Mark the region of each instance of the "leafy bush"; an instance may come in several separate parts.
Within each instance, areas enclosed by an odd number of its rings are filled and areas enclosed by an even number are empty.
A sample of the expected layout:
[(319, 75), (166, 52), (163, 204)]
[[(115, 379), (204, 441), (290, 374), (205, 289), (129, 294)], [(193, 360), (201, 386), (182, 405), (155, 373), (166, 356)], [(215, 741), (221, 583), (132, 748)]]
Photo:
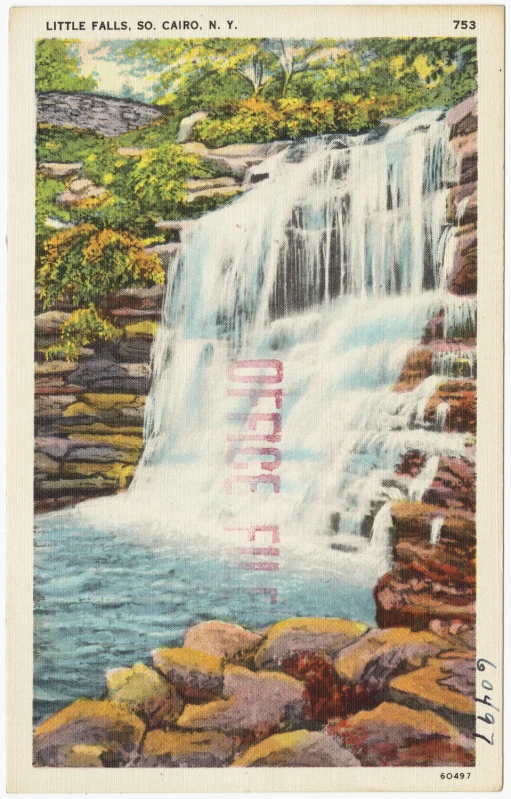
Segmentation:
[(76, 360), (82, 348), (96, 341), (102, 340), (106, 341), (114, 339), (121, 335), (121, 331), (105, 319), (100, 316), (94, 308), (82, 308), (73, 312), (60, 328), (61, 342), (48, 348), (45, 352), (46, 361), (61, 358), (68, 360)]
[(365, 98), (354, 95), (346, 95), (340, 100), (320, 100), (310, 103), (297, 98), (281, 99), (275, 102), (252, 98), (240, 102), (236, 112), (228, 118), (222, 117), (223, 107), (194, 127), (194, 137), (209, 147), (220, 147), (234, 143), (266, 142), (278, 139), (293, 139), (298, 137), (340, 132), (358, 133), (369, 129), (375, 125), (385, 116), (396, 111), (397, 105), (397, 97), (378, 98), (374, 97)]
[(45, 177), (38, 173), (36, 176), (36, 235), (38, 242), (49, 235), (50, 229), (46, 224), (46, 219), (49, 217), (58, 219), (63, 222), (69, 221), (70, 217), (69, 213), (60, 205), (56, 204), (56, 197), (65, 190), (65, 183), (61, 181)]
[(107, 228), (101, 229), (90, 223), (85, 223), (58, 232), (45, 241), (37, 278), (40, 297), (45, 308), (53, 305), (67, 293), (71, 295), (74, 307), (95, 305), (99, 297), (127, 286), (143, 286), (164, 283), (164, 273), (157, 255), (145, 253), (143, 242), (131, 233)]

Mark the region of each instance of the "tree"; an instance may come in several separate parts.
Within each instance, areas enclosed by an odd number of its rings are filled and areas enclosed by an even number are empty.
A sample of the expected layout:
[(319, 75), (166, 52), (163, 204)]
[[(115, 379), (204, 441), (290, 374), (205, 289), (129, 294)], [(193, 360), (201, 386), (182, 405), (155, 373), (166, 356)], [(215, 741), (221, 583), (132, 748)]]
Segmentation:
[(36, 41), (36, 63), (35, 67), (36, 77), (36, 91), (79, 91), (92, 92), (97, 86), (97, 81), (90, 75), (86, 77), (80, 74), (78, 57), (69, 53), (69, 48), (72, 43), (72, 40), (52, 39), (44, 39)]

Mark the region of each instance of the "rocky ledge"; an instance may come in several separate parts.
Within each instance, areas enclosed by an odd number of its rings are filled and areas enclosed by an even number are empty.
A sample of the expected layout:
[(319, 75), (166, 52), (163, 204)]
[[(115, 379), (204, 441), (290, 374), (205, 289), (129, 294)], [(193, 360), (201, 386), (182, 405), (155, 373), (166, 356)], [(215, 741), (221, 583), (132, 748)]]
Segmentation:
[(34, 732), (34, 765), (45, 767), (232, 767), (279, 766), (325, 767), (474, 765), (475, 663), (472, 627), (455, 618), (448, 625), (434, 619), (426, 630), (414, 631), (407, 627), (371, 630), (364, 624), (344, 619), (298, 618), (281, 621), (262, 632), (252, 632), (240, 626), (218, 621), (201, 622), (187, 631), (182, 648), (159, 648), (152, 653), (152, 663), (107, 671), (105, 694), (101, 699), (79, 699), (40, 724)]

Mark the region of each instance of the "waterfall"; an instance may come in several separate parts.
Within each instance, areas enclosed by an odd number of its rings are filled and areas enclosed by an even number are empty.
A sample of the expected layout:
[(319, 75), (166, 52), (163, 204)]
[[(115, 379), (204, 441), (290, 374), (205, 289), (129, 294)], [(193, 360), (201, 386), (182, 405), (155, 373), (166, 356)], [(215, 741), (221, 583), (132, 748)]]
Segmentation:
[[(95, 506), (95, 517), (102, 516), (143, 536), (157, 533), (180, 546), (206, 553), (233, 543), (234, 530), (279, 527), (281, 567), (310, 568), (315, 563), (352, 575), (386, 571), (388, 547), (380, 544), (390, 526), (389, 502), (407, 496), (407, 489), (394, 473), (400, 457), (409, 449), (417, 449), (436, 459), (443, 453), (463, 454), (466, 435), (445, 433), (424, 423), (424, 409), (439, 380), (434, 376), (404, 395), (392, 392), (409, 348), (418, 342), (429, 319), (442, 308), (448, 330), (475, 330), (475, 301), (447, 296), (446, 282), (455, 241), (445, 213), (448, 188), (455, 182), (457, 165), (448, 146), (448, 129), (440, 110), (418, 113), (392, 128), (358, 136), (332, 135), (297, 142), (259, 166), (255, 186), (228, 206), (204, 216), (184, 233), (182, 249), (171, 258), (163, 320), (153, 348), (153, 380), (146, 411), (144, 453), (128, 493)], [(268, 366), (257, 366), (249, 383), (229, 384), (228, 367), (243, 361), (282, 365), (281, 395), (267, 390)], [(253, 485), (242, 479), (262, 472), (266, 479)], [(279, 431), (271, 424), (279, 417)]]

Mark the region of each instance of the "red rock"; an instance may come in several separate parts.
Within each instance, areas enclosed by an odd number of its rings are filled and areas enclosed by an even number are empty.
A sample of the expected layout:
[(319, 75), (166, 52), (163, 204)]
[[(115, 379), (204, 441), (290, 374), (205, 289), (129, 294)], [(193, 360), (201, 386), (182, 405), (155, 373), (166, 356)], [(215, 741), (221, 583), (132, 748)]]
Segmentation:
[(410, 450), (404, 454), (399, 465), (396, 467), (396, 474), (400, 476), (407, 476), (414, 477), (421, 471), (425, 464), (426, 459), (426, 455), (418, 450)]
[(449, 280), (449, 290), (456, 295), (468, 295), (477, 293), (477, 236), (476, 232), (473, 231), (457, 236), (456, 245), (456, 249), (453, 261), (452, 271)]
[(447, 202), (447, 221), (451, 223), (459, 223), (457, 217), (460, 204), (464, 201), (464, 207), (461, 219), (464, 224), (477, 221), (477, 181), (472, 181), (474, 182), (461, 184), (450, 189)]
[[(403, 392), (412, 390), (416, 387), (427, 377), (433, 373), (433, 367), (432, 354), (430, 350), (420, 347), (411, 349), (408, 353), (406, 360), (398, 380), (394, 386), (393, 390), (397, 392)], [(443, 320), (442, 322), (442, 332), (443, 330)]]
[(442, 401), (450, 404), (446, 419), (446, 432), (476, 432), (476, 385), (474, 381), (466, 379), (464, 380), (450, 380), (439, 385), (436, 391), (427, 403), (424, 416), (426, 422), (434, 422), (437, 407)]
[(430, 487), (423, 496), (423, 502), (453, 509), (459, 508), (475, 513), (476, 499), (476, 477), (475, 464), (467, 458), (453, 458), (444, 456), (440, 459), (438, 470)]

